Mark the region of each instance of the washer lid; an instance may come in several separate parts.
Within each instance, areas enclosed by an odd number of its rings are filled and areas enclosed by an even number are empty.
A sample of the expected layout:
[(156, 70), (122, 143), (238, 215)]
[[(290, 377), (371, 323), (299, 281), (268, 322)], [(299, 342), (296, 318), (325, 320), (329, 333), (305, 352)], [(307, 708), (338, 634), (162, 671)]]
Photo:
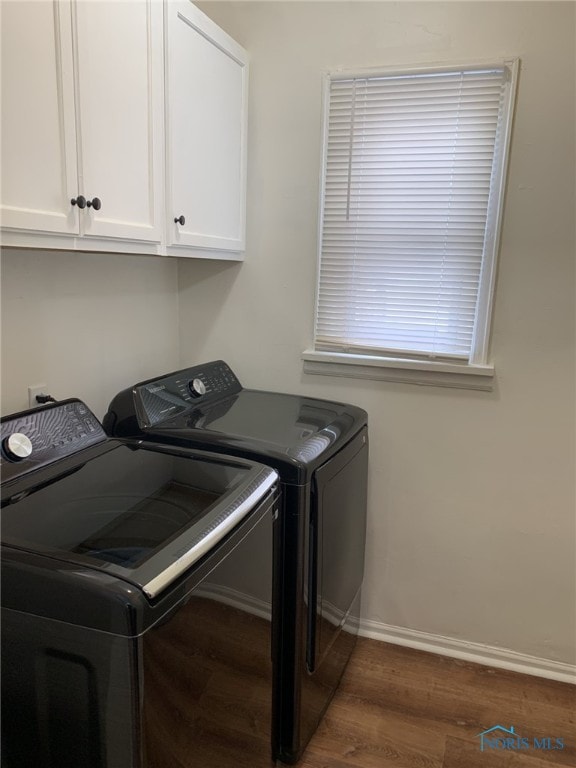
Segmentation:
[(33, 475), (20, 482), (7, 483), (3, 489), (1, 543), (16, 549), (86, 566), (115, 575), (138, 586), (150, 597), (154, 597), (211, 549), (267, 495), (277, 479), (276, 473), (269, 468), (233, 459), (151, 445), (126, 445), (110, 441), (91, 454), (90, 460), (69, 467), (63, 476), (53, 472), (49, 478)]

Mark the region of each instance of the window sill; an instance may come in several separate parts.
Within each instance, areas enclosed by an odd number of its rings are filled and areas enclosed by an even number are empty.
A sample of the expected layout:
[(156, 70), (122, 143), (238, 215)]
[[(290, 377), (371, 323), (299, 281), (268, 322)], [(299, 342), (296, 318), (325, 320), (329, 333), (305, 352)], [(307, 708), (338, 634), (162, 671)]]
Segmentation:
[(304, 365), (304, 373), (370, 379), (430, 386), (450, 387), (476, 390), (493, 391), (495, 368), (491, 365), (475, 365), (437, 360), (433, 361), (404, 359), (389, 357), (379, 357), (367, 355), (306, 350), (302, 354)]

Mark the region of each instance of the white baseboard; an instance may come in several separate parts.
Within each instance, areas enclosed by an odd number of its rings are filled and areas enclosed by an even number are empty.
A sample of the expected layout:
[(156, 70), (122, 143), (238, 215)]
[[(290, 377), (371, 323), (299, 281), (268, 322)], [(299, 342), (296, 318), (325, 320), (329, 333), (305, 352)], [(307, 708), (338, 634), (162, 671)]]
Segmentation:
[(576, 665), (569, 664), (527, 655), (513, 651), (404, 628), (369, 620), (360, 620), (359, 631), (361, 636), (454, 658), (489, 666), (563, 682), (576, 684)]
[[(576, 684), (576, 665), (569, 664), (527, 655), (509, 650), (390, 625), (370, 620), (359, 620), (359, 635), (368, 638), (484, 665), (572, 684)], [(226, 604), (267, 620), (271, 618), (271, 608), (270, 604), (258, 598), (240, 592), (227, 586), (205, 583), (202, 589), (197, 591), (198, 595)]]
[(227, 605), (242, 611), (270, 621), (271, 619), (271, 604), (261, 599), (254, 596), (248, 595), (232, 588), (222, 585), (204, 582), (202, 586), (195, 591), (195, 595)]

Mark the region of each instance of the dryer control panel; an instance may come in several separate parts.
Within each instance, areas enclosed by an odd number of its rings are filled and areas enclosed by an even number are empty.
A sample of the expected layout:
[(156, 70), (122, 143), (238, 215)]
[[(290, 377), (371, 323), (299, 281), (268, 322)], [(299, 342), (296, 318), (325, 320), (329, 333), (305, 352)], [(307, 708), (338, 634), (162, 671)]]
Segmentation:
[(78, 399), (69, 399), (53, 404), (3, 417), (0, 426), (1, 461), (3, 482), (7, 481), (71, 455), (85, 448), (106, 440), (106, 435), (101, 425), (89, 408)]
[(145, 382), (136, 386), (133, 391), (138, 418), (142, 427), (151, 427), (164, 422), (186, 411), (190, 411), (199, 406), (232, 396), (242, 390), (241, 384), (229, 366), (222, 359), (172, 373), (159, 379)]

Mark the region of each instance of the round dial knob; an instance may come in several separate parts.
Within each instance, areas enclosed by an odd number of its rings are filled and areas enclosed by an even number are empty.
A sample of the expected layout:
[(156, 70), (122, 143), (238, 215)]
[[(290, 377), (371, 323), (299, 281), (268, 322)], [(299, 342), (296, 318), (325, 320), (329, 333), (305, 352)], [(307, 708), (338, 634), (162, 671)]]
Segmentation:
[(189, 382), (189, 390), (192, 397), (200, 397), (206, 393), (206, 388), (204, 383), (200, 378), (196, 378)]
[(31, 441), (25, 434), (16, 432), (7, 437), (2, 443), (6, 456), (13, 461), (19, 461), (29, 457), (33, 451), (33, 447)]

